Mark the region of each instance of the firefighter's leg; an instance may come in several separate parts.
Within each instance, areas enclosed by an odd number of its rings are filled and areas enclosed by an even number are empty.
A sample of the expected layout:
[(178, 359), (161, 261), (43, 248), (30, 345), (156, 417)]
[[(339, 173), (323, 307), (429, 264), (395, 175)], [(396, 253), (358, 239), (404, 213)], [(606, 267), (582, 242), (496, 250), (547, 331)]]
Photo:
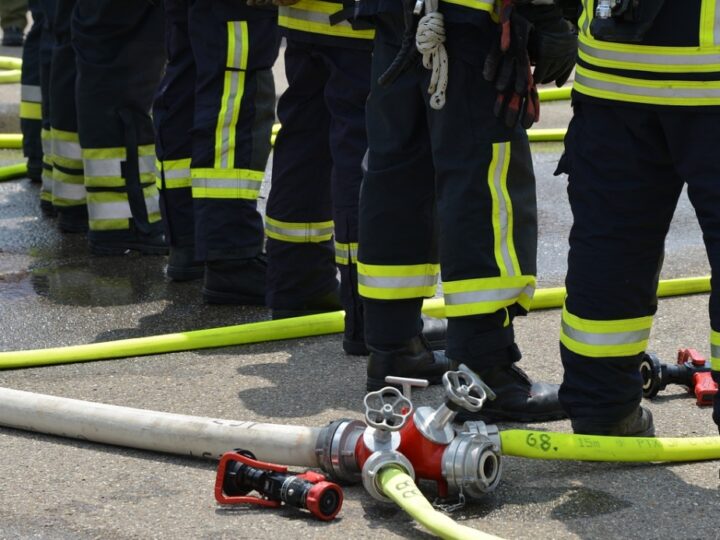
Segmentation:
[(78, 69), (77, 100), (79, 140), (82, 151), (89, 218), (88, 238), (91, 252), (98, 255), (121, 255), (131, 250), (149, 254), (165, 254), (167, 250), (162, 229), (154, 170), (155, 165), (154, 134), (149, 112), (153, 96), (161, 77), (165, 60), (162, 4), (139, 0), (126, 2), (78, 0), (72, 19), (72, 31)]
[(266, 262), (262, 254), (263, 234), (262, 219), (257, 209), (257, 201), (270, 149), (270, 138), (274, 115), (274, 87), (271, 68), (279, 51), (274, 18), (246, 20), (242, 18), (249, 8), (242, 3), (199, 0), (193, 3), (190, 13), (190, 37), (197, 65), (197, 78), (191, 171), (195, 224), (196, 254), (206, 265), (203, 298), (211, 303), (264, 304)]
[(285, 54), (285, 68), (289, 86), (278, 101), (278, 117), (282, 127), (276, 139), (273, 156), (272, 184), (267, 204), (265, 220), (268, 262), (267, 305), (273, 309), (273, 319), (342, 309), (337, 294), (338, 282), (333, 247), (333, 224), (330, 180), (332, 164), (329, 145), (330, 118), (323, 94), (330, 72), (323, 59), (323, 48), (289, 38)]
[(54, 24), (56, 12), (56, 0), (39, 0), (43, 18), (42, 34), (40, 40), (39, 51), (41, 102), (41, 132), (42, 162), (40, 201), (40, 207), (43, 213), (48, 216), (55, 216), (55, 211), (52, 204), (53, 181), (52, 148), (50, 117), (50, 77), (52, 50), (54, 41)]
[(362, 180), (362, 160), (367, 148), (367, 141), (365, 121), (365, 105), (370, 88), (371, 52), (367, 50), (338, 48), (327, 48), (326, 61), (330, 70), (330, 76), (325, 89), (325, 99), (330, 115), (330, 145), (333, 165), (331, 178), (336, 261), (341, 277), (341, 296), (345, 317), (343, 348), (347, 354), (363, 355), (368, 353), (364, 337), (363, 309), (358, 290), (357, 258), (359, 193)]
[(494, 24), (487, 15), (485, 29), (463, 24), (448, 24), (447, 51), (451, 59), (446, 104), (441, 110), (428, 109), (433, 155), (437, 173), (440, 259), (448, 325), (446, 356), (458, 363), (463, 363), (473, 370), (494, 390), (498, 397), (484, 407), (480, 414), (492, 420), (542, 421), (563, 417), (557, 397), (557, 386), (531, 381), (515, 365), (521, 356), (514, 337), (513, 318), (527, 312), (535, 288), (537, 231), (535, 180), (527, 137), (522, 127), (509, 128), (492, 114), (497, 91), (482, 76), (483, 57), (489, 48)]
[[(714, 143), (720, 136), (720, 113), (678, 111), (664, 113), (662, 117), (668, 136), (670, 151), (679, 174), (688, 186), (688, 195), (694, 207), (702, 230), (708, 258), (712, 270), (710, 302), (709, 308), (711, 332), (711, 363), (714, 381), (720, 384), (720, 287), (717, 280), (720, 269), (720, 182), (720, 160), (714, 148)], [(713, 419), (720, 427), (720, 393), (715, 395)]]
[(166, 273), (174, 281), (183, 281), (203, 277), (204, 265), (195, 259), (194, 222), (190, 169), (196, 69), (188, 31), (188, 14), (189, 6), (187, 0), (165, 0), (166, 26), (166, 42), (168, 61), (163, 79), (160, 84), (153, 105), (153, 119), (156, 133), (157, 181), (160, 198), (160, 206), (170, 253)]
[(58, 226), (62, 232), (85, 232), (88, 228), (88, 218), (82, 156), (78, 135), (77, 116), (75, 101), (75, 87), (77, 74), (75, 55), (71, 41), (71, 19), (76, 0), (58, 0), (54, 29), (55, 43), (52, 51), (50, 97), (50, 114), (53, 175), (53, 204), (58, 214)]
[(40, 76), (40, 43), (44, 21), (43, 12), (40, 8), (39, 0), (30, 0), (29, 6), (33, 19), (33, 24), (25, 40), (22, 57), (20, 120), (20, 125), (23, 138), (23, 153), (27, 160), (28, 177), (34, 182), (40, 182), (42, 170), (42, 143), (41, 138), (42, 118)]
[(565, 372), (560, 394), (561, 402), (570, 417), (575, 432), (613, 435), (652, 435), (652, 417), (639, 406), (642, 396), (642, 382), (638, 367), (646, 348), (657, 303), (656, 291), (663, 257), (664, 242), (683, 183), (675, 171), (662, 126), (655, 111), (582, 103), (576, 106), (566, 141), (567, 165), (569, 176), (568, 195), (574, 219), (569, 241), (570, 245), (566, 283), (567, 295), (562, 315), (561, 356)]
[(385, 385), (385, 376), (392, 375), (426, 378), (436, 384), (450, 365), (444, 357), (431, 351), (421, 336), (422, 325), (420, 314), (423, 298), (434, 296), (439, 272), (435, 227), (434, 168), (430, 153), (430, 142), (426, 123), (422, 67), (414, 66), (404, 73), (390, 86), (380, 87), (376, 80), (391, 64), (399, 49), (399, 37), (402, 33), (402, 18), (397, 16), (380, 16), (378, 20), (372, 61), (371, 90), (367, 103), (368, 165), (361, 188), (359, 219), (358, 287), (363, 299), (366, 343), (370, 352), (367, 370), (367, 390), (377, 390)]

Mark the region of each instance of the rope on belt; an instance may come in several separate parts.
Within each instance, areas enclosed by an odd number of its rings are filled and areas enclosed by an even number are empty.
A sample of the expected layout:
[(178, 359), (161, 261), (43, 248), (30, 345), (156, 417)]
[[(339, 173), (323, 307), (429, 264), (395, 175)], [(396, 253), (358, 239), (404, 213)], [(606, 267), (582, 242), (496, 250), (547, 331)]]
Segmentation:
[[(431, 96), (429, 102), (430, 106), (436, 110), (440, 110), (445, 104), (448, 79), (448, 56), (444, 43), (446, 39), (443, 14), (438, 11), (439, 0), (424, 0), (425, 15), (419, 21), (416, 36), (416, 49), (421, 53), (424, 67), (432, 71), (428, 92)], [(419, 0), (415, 8), (419, 12), (422, 8), (423, 0)]]

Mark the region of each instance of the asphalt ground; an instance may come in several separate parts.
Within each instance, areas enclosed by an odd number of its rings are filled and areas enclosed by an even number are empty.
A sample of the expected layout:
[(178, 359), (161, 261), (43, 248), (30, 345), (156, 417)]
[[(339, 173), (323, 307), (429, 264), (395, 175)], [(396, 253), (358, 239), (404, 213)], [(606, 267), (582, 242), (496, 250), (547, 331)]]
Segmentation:
[[(203, 538), (431, 538), (400, 510), (372, 500), (360, 486), (345, 487), (345, 506), (335, 521), (323, 524), (294, 509), (219, 508), (212, 497), (216, 463), (9, 429), (0, 429), (0, 538), (86, 539)], [(52, 219), (43, 217), (38, 206), (38, 187), (25, 179), (0, 183), (0, 350), (6, 351), (80, 344), (267, 320), (270, 312), (264, 308), (205, 306), (200, 299), (200, 283), (171, 283), (163, 275), (164, 257), (91, 258), (83, 235), (61, 235)], [(193, 415), (284, 424), (320, 426), (340, 417), (362, 418), (365, 360), (343, 355), (340, 335), (319, 337), (198, 351), (5, 371), (0, 372), (0, 386), (91, 401)], [(628, 464), (536, 461), (522, 458), (505, 458), (502, 481), (495, 492), (453, 514), (460, 523), (506, 538), (635, 538), (720, 538), (720, 463)], [(539, 286), (561, 286), (566, 265), (567, 239), (571, 219), (566, 197), (566, 179), (552, 174), (561, 151), (561, 144), (534, 144), (540, 224)], [(707, 294), (661, 300), (649, 348), (671, 363), (679, 346), (693, 346), (708, 353)], [(560, 310), (536, 311), (516, 322), (517, 339), (525, 355), (520, 365), (537, 379), (560, 383), (562, 374), (558, 353)], [(667, 243), (663, 278), (704, 276), (709, 270), (694, 212), (683, 195)], [(708, 408), (698, 408), (684, 389), (670, 386), (658, 399), (645, 403), (654, 413), (658, 436), (682, 437), (718, 435)], [(564, 127), (570, 114), (567, 103), (544, 105), (542, 127)], [(435, 405), (442, 400), (438, 388), (416, 392), (415, 405)], [(540, 429), (569, 432), (569, 421), (534, 425)], [(0, 165), (22, 160), (18, 151), (1, 151)], [(434, 485), (421, 484), (430, 499), (434, 498)]]

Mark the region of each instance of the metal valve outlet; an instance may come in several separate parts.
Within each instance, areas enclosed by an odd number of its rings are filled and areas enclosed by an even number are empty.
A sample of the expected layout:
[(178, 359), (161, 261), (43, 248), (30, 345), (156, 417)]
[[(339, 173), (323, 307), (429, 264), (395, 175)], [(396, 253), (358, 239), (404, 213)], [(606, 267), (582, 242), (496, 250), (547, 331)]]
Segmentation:
[(436, 409), (429, 407), (421, 407), (416, 410), (414, 417), (415, 424), (419, 432), (428, 439), (439, 444), (449, 444), (455, 437), (455, 432), (451, 423), (460, 408), (473, 412), (479, 411), (488, 397), (489, 388), (469, 369), (462, 365), (458, 371), (445, 372), (442, 378), (446, 400)]

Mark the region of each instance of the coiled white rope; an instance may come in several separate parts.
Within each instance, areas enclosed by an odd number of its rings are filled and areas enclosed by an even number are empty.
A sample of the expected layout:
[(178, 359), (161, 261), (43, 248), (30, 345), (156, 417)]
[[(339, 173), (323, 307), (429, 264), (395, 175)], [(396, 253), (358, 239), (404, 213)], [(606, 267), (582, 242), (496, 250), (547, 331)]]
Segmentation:
[(433, 109), (438, 110), (444, 106), (446, 98), (446, 92), (448, 81), (448, 56), (444, 43), (446, 38), (443, 15), (437, 11), (439, 0), (424, 0), (425, 14), (419, 21), (416, 36), (416, 48), (422, 55), (424, 68), (431, 70), (431, 78), (427, 93), (431, 94), (429, 104)]

